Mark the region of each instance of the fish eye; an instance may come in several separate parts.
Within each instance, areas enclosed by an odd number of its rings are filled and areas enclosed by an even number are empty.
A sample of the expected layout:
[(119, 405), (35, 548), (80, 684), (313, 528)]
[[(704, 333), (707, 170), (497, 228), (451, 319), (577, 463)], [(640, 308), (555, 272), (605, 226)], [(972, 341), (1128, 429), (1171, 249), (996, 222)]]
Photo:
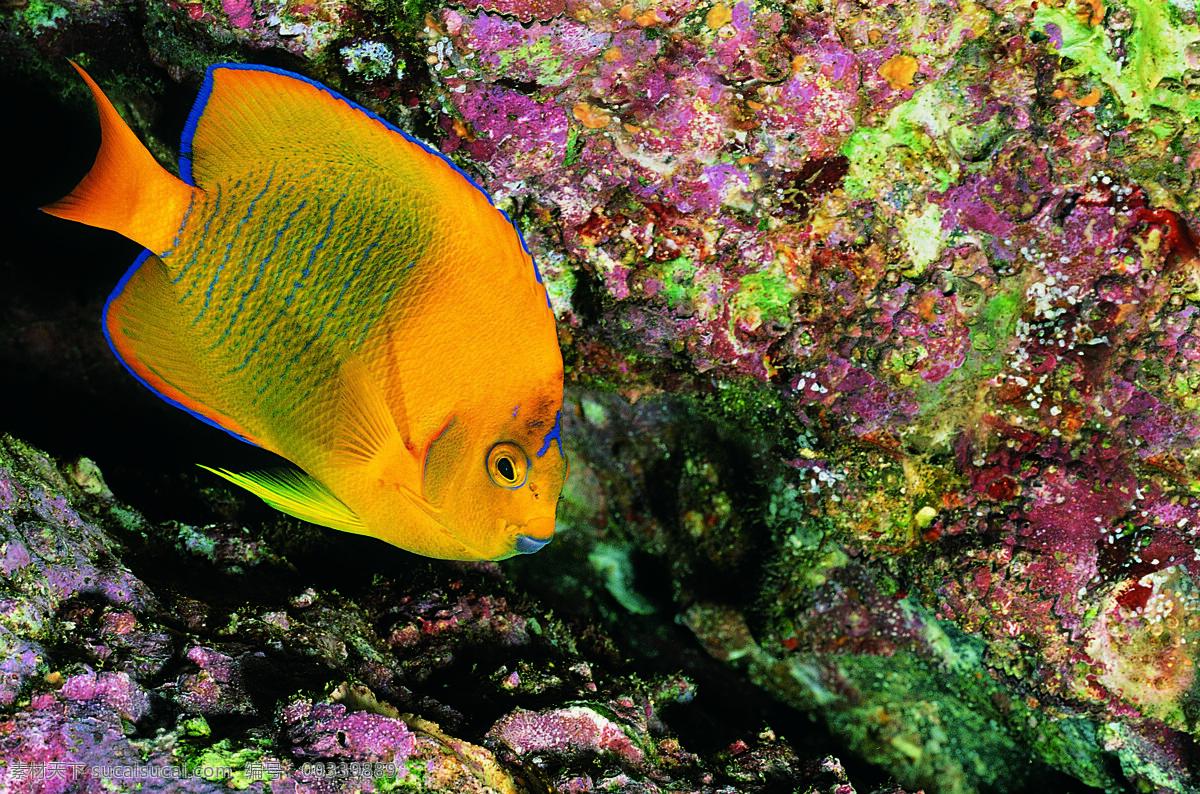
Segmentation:
[(486, 464), (489, 476), (495, 485), (513, 490), (523, 485), (526, 479), (527, 461), (525, 454), (517, 445), (507, 442), (501, 442), (494, 445), (488, 453)]

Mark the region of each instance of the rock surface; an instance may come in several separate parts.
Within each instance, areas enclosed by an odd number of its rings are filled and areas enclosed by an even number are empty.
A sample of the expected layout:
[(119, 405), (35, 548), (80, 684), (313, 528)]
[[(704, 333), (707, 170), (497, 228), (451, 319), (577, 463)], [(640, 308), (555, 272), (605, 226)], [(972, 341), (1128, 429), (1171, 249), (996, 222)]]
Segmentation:
[(0, 786), (11, 792), (245, 790), (283, 792), (426, 791), (464, 792), (593, 791), (851, 791), (846, 773), (833, 757), (805, 762), (768, 728), (703, 757), (689, 752), (662, 721), (664, 708), (686, 709), (695, 687), (681, 675), (644, 678), (625, 672), (609, 641), (596, 630), (577, 631), (507, 583), (495, 565), (409, 565), (403, 577), (353, 581), (337, 589), (303, 587), (268, 543), (227, 526), (152, 525), (105, 493), (95, 473), (68, 481), (43, 454), (10, 437), (0, 437), (0, 653), (3, 657)]

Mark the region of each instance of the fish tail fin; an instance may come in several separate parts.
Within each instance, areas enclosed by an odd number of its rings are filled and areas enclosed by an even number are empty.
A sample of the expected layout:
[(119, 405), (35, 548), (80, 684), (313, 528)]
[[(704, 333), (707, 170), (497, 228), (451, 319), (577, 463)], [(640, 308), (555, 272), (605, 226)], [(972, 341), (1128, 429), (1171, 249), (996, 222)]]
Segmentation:
[(159, 255), (171, 249), (193, 200), (201, 191), (171, 174), (158, 163), (125, 122), (99, 87), (79, 65), (71, 61), (93, 94), (101, 123), (101, 145), (93, 167), (74, 190), (64, 198), (41, 209), (54, 216), (117, 232)]

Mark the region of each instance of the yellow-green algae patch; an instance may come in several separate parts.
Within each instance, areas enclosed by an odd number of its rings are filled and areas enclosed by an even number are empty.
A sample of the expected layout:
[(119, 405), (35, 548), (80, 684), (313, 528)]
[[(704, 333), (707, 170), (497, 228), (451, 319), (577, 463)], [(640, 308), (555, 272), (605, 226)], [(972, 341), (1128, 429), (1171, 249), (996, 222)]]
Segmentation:
[[(1067, 76), (1095, 75), (1114, 92), (1131, 119), (1148, 120), (1153, 106), (1169, 108), (1190, 121), (1200, 116), (1200, 95), (1186, 91), (1179, 81), (1195, 69), (1195, 62), (1200, 61), (1200, 27), (1182, 23), (1178, 10), (1170, 3), (1159, 0), (1128, 0), (1124, 7), (1133, 14), (1132, 25), (1121, 49), (1103, 24), (1092, 25), (1087, 17), (1081, 18), (1072, 3), (1058, 8), (1046, 3), (1037, 4), (1034, 20), (1035, 29), (1045, 32), (1057, 44), (1058, 54), (1076, 63), (1063, 73)], [(1106, 10), (1109, 15), (1121, 12), (1121, 6), (1113, 5)]]
[(882, 200), (898, 208), (904, 207), (924, 191), (947, 189), (957, 181), (959, 169), (957, 158), (949, 158), (945, 145), (962, 109), (960, 100), (934, 83), (918, 90), (910, 100), (897, 106), (891, 111), (882, 127), (859, 129), (847, 141), (840, 151), (849, 159), (849, 169), (844, 181), (844, 189), (852, 199)]
[(942, 226), (943, 211), (937, 204), (927, 204), (919, 209), (906, 213), (900, 223), (904, 249), (910, 261), (911, 266), (904, 274), (908, 276), (917, 277), (924, 273), (927, 267), (938, 260), (946, 235)]

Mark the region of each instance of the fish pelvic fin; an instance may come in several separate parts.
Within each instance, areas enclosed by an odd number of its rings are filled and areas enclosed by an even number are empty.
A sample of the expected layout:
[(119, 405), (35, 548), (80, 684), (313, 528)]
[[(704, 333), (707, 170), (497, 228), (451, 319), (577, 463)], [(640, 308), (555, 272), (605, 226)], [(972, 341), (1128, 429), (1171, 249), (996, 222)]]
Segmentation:
[(430, 442), (425, 451), (421, 473), (422, 495), (431, 505), (442, 506), (447, 495), (460, 481), (463, 471), (464, 458), (470, 439), (467, 424), (453, 415), (445, 421), (441, 430)]
[(367, 531), (360, 518), (321, 483), (303, 472), (289, 470), (237, 473), (198, 464), (202, 468), (232, 483), (249, 491), (275, 509), (302, 520), (339, 530), (362, 534)]
[(68, 196), (41, 209), (54, 216), (117, 232), (158, 254), (171, 250), (194, 198), (201, 193), (199, 189), (175, 177), (160, 165), (124, 121), (96, 83), (76, 62), (71, 62), (93, 94), (101, 124), (101, 146), (91, 170)]

